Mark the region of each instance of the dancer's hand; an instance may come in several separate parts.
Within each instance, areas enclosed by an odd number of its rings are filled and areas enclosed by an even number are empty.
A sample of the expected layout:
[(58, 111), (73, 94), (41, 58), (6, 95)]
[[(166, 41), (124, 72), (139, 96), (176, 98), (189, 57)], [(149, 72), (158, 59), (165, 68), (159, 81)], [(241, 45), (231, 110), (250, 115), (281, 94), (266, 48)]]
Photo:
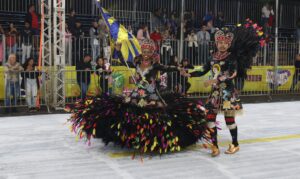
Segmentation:
[(217, 83), (217, 80), (215, 79), (211, 80), (206, 80), (204, 83), (204, 87), (208, 87), (215, 83)]

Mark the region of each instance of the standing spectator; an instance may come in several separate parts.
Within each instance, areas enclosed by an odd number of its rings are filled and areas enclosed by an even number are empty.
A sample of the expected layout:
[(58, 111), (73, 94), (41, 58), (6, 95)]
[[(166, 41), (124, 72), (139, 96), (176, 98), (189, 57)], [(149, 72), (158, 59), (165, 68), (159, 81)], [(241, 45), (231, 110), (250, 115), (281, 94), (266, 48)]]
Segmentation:
[(28, 58), (24, 64), (23, 66), (24, 70), (24, 72), (22, 76), (24, 81), (26, 93), (26, 99), (28, 106), (28, 108), (29, 112), (33, 112), (37, 110), (37, 105), (36, 107), (38, 88), (38, 83), (39, 85), (38, 79), (39, 73), (37, 70), (36, 72), (34, 60), (33, 58)]
[(70, 15), (68, 19), (68, 24), (67, 22), (70, 31), (73, 33), (75, 31), (77, 19), (76, 21), (76, 14), (74, 9), (71, 9), (70, 11)]
[(213, 11), (209, 11), (204, 17), (203, 20), (204, 22), (213, 21), (214, 19)]
[(103, 30), (107, 27), (106, 24), (105, 20), (101, 17), (103, 16), (100, 16), (100, 18), (98, 22), (99, 26), (99, 29), (102, 30)]
[(107, 59), (100, 57), (97, 61), (97, 65), (96, 67), (97, 73), (99, 77), (99, 84), (101, 88), (102, 92), (108, 94), (109, 92), (109, 78), (112, 71), (109, 62), (108, 64), (108, 59)]
[[(17, 62), (16, 55), (14, 54), (10, 54), (8, 60), (9, 61), (5, 64), (4, 68), (6, 75), (6, 101), (5, 103), (6, 107), (12, 107), (12, 112), (16, 112), (16, 108), (11, 106), (16, 106), (17, 104), (17, 98), (19, 97), (20, 91), (20, 72), (24, 70), (23, 69), (21, 65)], [(9, 113), (9, 108), (6, 108), (4, 112)], [(12, 96), (12, 100), (11, 98)]]
[(166, 64), (170, 63), (170, 57), (173, 56), (173, 50), (171, 45), (171, 41), (172, 39), (170, 35), (168, 30), (165, 30), (163, 35), (162, 40), (161, 52), (162, 58), (164, 61), (163, 65), (164, 64)]
[(66, 54), (65, 55), (66, 61), (66, 65), (71, 65), (72, 61), (71, 57), (72, 59), (72, 34), (68, 25), (67, 23), (65, 26), (65, 50)]
[[(265, 30), (267, 30), (268, 29), (269, 25), (269, 20), (270, 16), (273, 16), (274, 14), (274, 12), (270, 4), (271, 3), (268, 3), (264, 5), (262, 9), (262, 24)], [(269, 31), (266, 31), (266, 32), (267, 33)]]
[(4, 56), (4, 48), (3, 44), (5, 39), (5, 34), (4, 30), (0, 24), (0, 64), (1, 66), (3, 62), (5, 57)]
[[(180, 78), (180, 72), (171, 72), (173, 73), (168, 73), (167, 82), (168, 90), (173, 91), (179, 92), (179, 88), (180, 82), (179, 84)], [(175, 56), (171, 56), (170, 61), (171, 62), (166, 65), (171, 66), (179, 67), (180, 65), (178, 61), (178, 57), (174, 55)]]
[(111, 54), (111, 50), (109, 36), (109, 32), (108, 28), (105, 28), (104, 30), (100, 32), (100, 38), (102, 43), (103, 51), (103, 57), (109, 61), (110, 61)]
[(6, 37), (6, 41), (7, 55), (12, 53), (15, 54), (16, 54), (17, 50), (17, 39), (16, 41), (18, 33), (18, 32), (16, 28), (15, 28), (13, 23), (10, 23), (9, 28), (9, 30)]
[(137, 35), (137, 39), (140, 40), (146, 39), (150, 39), (149, 30), (148, 32), (148, 27), (146, 25), (142, 25), (140, 29), (138, 30)]
[[(183, 94), (185, 95), (188, 91), (191, 86), (192, 85), (188, 82), (188, 78), (186, 77), (180, 76), (181, 78), (180, 82), (182, 91)], [(186, 73), (188, 73), (188, 70), (193, 69), (194, 69), (194, 66), (190, 64), (188, 59), (184, 59), (182, 62), (181, 66)]]
[(151, 33), (150, 38), (154, 41), (156, 48), (156, 52), (159, 52), (161, 42), (162, 38), (162, 37), (158, 29), (155, 29), (153, 33)]
[(25, 27), (21, 33), (22, 50), (22, 63), (23, 65), (25, 63), (25, 59), (29, 58), (31, 55), (32, 44), (33, 36), (33, 32), (30, 26), (30, 23), (29, 22), (25, 22)]
[(25, 22), (29, 22), (34, 33), (34, 35), (39, 35), (39, 21), (38, 16), (35, 11), (35, 5), (33, 4), (31, 4), (28, 9), (28, 12), (25, 18)]
[(93, 21), (92, 26), (90, 29), (89, 34), (91, 38), (90, 44), (92, 48), (92, 61), (95, 62), (97, 57), (100, 56), (100, 51), (99, 34), (99, 30), (98, 26), (99, 28), (97, 21), (95, 21), (97, 20)]
[(83, 55), (84, 36), (84, 32), (81, 27), (81, 23), (78, 21), (76, 22), (76, 26), (75, 28), (73, 33), (72, 31), (72, 34), (75, 39), (75, 43), (73, 43), (73, 48), (72, 46), (73, 51), (72, 56), (72, 65), (76, 65), (79, 60)]
[(188, 54), (189, 58), (193, 63), (194, 64), (198, 64), (197, 60), (198, 58), (197, 59), (198, 54), (197, 56), (198, 43), (197, 36), (194, 31), (195, 30), (191, 30), (191, 31), (186, 40), (188, 41), (188, 49), (189, 47)]
[(293, 78), (293, 82), (290, 90), (292, 91), (296, 88), (295, 87), (300, 80), (300, 55), (299, 53), (296, 57), (294, 67), (295, 65), (295, 73)]
[(210, 40), (210, 35), (208, 31), (207, 30), (207, 26), (203, 25), (202, 26), (201, 30), (197, 33), (197, 38), (200, 51), (200, 64), (203, 65), (201, 64), (206, 64), (207, 60), (209, 56), (209, 43), (211, 39)]
[(128, 32), (132, 34), (134, 34), (133, 31), (132, 26), (130, 24), (127, 28)]
[(297, 35), (298, 43), (300, 43), (300, 17), (298, 17), (296, 24), (297, 31), (296, 29), (297, 32)]
[(86, 98), (86, 95), (88, 91), (88, 89), (90, 82), (90, 77), (92, 68), (91, 61), (91, 56), (89, 55), (85, 55), (83, 61), (80, 63), (76, 64), (77, 76), (77, 81), (81, 89), (81, 98), (84, 99)]
[(223, 12), (218, 12), (218, 14), (215, 20), (215, 27), (219, 28), (217, 29), (222, 29), (225, 25), (225, 21)]

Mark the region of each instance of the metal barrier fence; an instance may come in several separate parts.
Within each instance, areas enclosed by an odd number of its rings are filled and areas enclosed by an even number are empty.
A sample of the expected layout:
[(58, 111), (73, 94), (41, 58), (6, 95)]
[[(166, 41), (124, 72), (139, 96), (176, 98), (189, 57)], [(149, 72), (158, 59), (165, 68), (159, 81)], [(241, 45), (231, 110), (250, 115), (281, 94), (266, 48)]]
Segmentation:
[(46, 93), (46, 89), (45, 87), (46, 83), (45, 76), (46, 71), (24, 71), (21, 69), (8, 69), (0, 72), (0, 78), (1, 82), (0, 87), (0, 108), (4, 108), (7, 112), (12, 107), (28, 107), (29, 109), (34, 108), (40, 108), (40, 106), (46, 106), (47, 102), (45, 96), (50, 94)]
[[(135, 87), (131, 79), (131, 75), (134, 71), (130, 72), (129, 70), (114, 70), (111, 72), (103, 71), (101, 68), (96, 70), (64, 70), (63, 72), (65, 89), (65, 104), (74, 104), (78, 99), (82, 99), (88, 96), (96, 96), (105, 93), (112, 95), (122, 95), (124, 90), (134, 89)], [(46, 86), (52, 83), (45, 78), (45, 73), (51, 73), (50, 76), (55, 74), (55, 71), (48, 71), (42, 72), (32, 71), (28, 72), (20, 71), (13, 74), (6, 72), (1, 72), (2, 81), (6, 83), (0, 83), (0, 108), (3, 108), (7, 110), (15, 110), (15, 107), (24, 107), (33, 108), (40, 105), (50, 107), (51, 102), (46, 100), (51, 100), (52, 93), (46, 90)], [(246, 80), (238, 79), (234, 81), (235, 88), (238, 90), (240, 96), (269, 96), (281, 94), (300, 94), (300, 69), (297, 70), (292, 77), (291, 72), (285, 71), (281, 71), (275, 76), (273, 70), (267, 70), (263, 71), (259, 70), (253, 70)], [(210, 75), (199, 78), (189, 78), (181, 76), (179, 72), (163, 73), (161, 71), (160, 77), (156, 84), (159, 88), (161, 92), (174, 92), (184, 94), (191, 98), (207, 97), (210, 93), (210, 87), (204, 87), (205, 81), (211, 79)], [(265, 78), (263, 73), (267, 73)], [(258, 75), (250, 75), (252, 74), (260, 74)]]

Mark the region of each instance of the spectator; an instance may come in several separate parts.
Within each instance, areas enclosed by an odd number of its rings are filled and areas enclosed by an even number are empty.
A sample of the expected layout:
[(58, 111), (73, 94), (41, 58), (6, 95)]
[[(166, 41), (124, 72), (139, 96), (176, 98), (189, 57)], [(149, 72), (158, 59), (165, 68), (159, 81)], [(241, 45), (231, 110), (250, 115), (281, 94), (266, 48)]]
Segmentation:
[(128, 32), (132, 34), (134, 34), (133, 31), (132, 26), (130, 24), (127, 28)]
[(300, 17), (298, 17), (296, 24), (297, 31), (296, 29), (297, 33), (297, 38), (299, 43), (300, 41)]
[(4, 48), (3, 44), (5, 39), (5, 34), (4, 30), (0, 24), (0, 64), (1, 66), (4, 60)]
[(103, 50), (103, 54), (104, 58), (108, 60), (109, 62), (110, 60), (111, 54), (111, 50), (109, 36), (109, 30), (110, 29), (106, 28), (104, 30), (100, 32), (100, 37), (102, 44)]
[[(20, 81), (19, 75), (20, 77), (20, 72), (24, 70), (23, 69), (21, 65), (17, 62), (15, 54), (10, 54), (8, 58), (8, 62), (5, 64), (4, 68), (6, 76), (6, 101), (5, 103), (6, 107), (12, 107), (12, 112), (16, 112), (16, 108), (15, 107), (17, 104), (17, 98), (19, 97), (20, 91)], [(10, 108), (6, 108), (5, 111), (5, 113), (9, 113)], [(11, 98), (12, 96), (12, 100)]]
[(81, 23), (78, 21), (76, 22), (76, 26), (75, 28), (73, 33), (72, 31), (72, 34), (75, 40), (75, 43), (73, 43), (73, 48), (72, 46), (73, 51), (72, 56), (72, 65), (75, 65), (76, 67), (76, 64), (83, 55), (83, 48), (84, 42), (83, 44), (84, 38), (84, 32), (81, 27)]
[(30, 23), (29, 22), (25, 22), (25, 27), (21, 33), (22, 49), (22, 64), (26, 63), (25, 62), (25, 59), (30, 57), (31, 55), (32, 44), (33, 36), (34, 32), (32, 30), (30, 26)]
[(296, 57), (294, 67), (295, 65), (295, 73), (293, 78), (293, 82), (291, 87), (291, 91), (293, 91), (295, 88), (297, 84), (300, 80), (300, 55), (299, 53)]
[(163, 56), (162, 58), (164, 61), (165, 59), (164, 64), (166, 64), (170, 63), (170, 57), (173, 56), (173, 49), (171, 45), (171, 41), (172, 39), (170, 35), (168, 30), (165, 30), (162, 38), (161, 55)]
[(70, 12), (70, 17), (69, 15), (67, 26), (68, 24), (69, 29), (71, 32), (72, 33), (75, 31), (77, 19), (76, 21), (77, 17), (76, 19), (76, 13), (74, 9), (71, 9)]
[(97, 65), (96, 67), (97, 73), (99, 76), (99, 82), (102, 92), (108, 94), (109, 92), (109, 78), (112, 71), (109, 62), (108, 64), (108, 59), (107, 59), (100, 57), (97, 61)]
[(137, 39), (140, 40), (146, 39), (150, 39), (149, 30), (148, 32), (148, 27), (146, 25), (142, 25), (144, 26), (140, 26), (142, 27), (138, 30), (137, 35)]
[(17, 41), (16, 41), (18, 33), (17, 29), (15, 28), (13, 23), (10, 23), (9, 28), (9, 30), (6, 37), (6, 41), (7, 55), (12, 53), (15, 54), (16, 54), (17, 50)]
[[(180, 76), (181, 78), (180, 82), (182, 91), (183, 94), (185, 95), (188, 91), (191, 86), (192, 85), (188, 82), (188, 78), (186, 77)], [(186, 73), (188, 73), (188, 70), (193, 69), (194, 69), (194, 66), (190, 64), (188, 59), (184, 59), (182, 62), (181, 66)]]
[(162, 38), (162, 37), (158, 29), (155, 29), (153, 33), (151, 33), (150, 38), (154, 41), (156, 48), (156, 52), (158, 52), (159, 51)]
[(204, 22), (213, 21), (214, 20), (213, 11), (209, 11), (204, 17), (203, 20)]
[(33, 112), (37, 110), (37, 102), (38, 86), (39, 82), (38, 81), (39, 72), (37, 70), (36, 72), (34, 60), (33, 58), (28, 58), (24, 64), (23, 66), (24, 70), (24, 72), (22, 76), (24, 81), (26, 93), (26, 102), (27, 100), (28, 108), (29, 112)]
[(197, 54), (198, 44), (197, 36), (194, 31), (195, 30), (191, 30), (191, 31), (186, 40), (188, 41), (188, 49), (189, 47), (188, 53), (189, 59), (191, 59), (193, 63), (193, 64), (197, 64), (197, 61), (198, 57), (197, 59), (198, 54), (197, 56), (198, 52)]
[(197, 34), (197, 38), (200, 51), (200, 64), (206, 64), (206, 62), (209, 56), (209, 43), (211, 39), (210, 40), (210, 35), (208, 31), (207, 30), (207, 26), (203, 25), (201, 29)]
[(72, 61), (72, 58), (71, 60), (72, 56), (72, 34), (69, 28), (68, 24), (66, 24), (65, 27), (65, 51), (66, 65), (71, 65)]
[[(180, 78), (180, 73), (178, 72), (174, 72), (166, 74), (168, 75), (167, 82), (168, 90), (173, 91), (174, 91), (178, 92), (179, 86), (180, 82), (179, 84)], [(170, 61), (171, 62), (166, 65), (170, 66), (176, 66), (176, 67), (180, 66), (179, 62), (178, 61), (178, 57), (174, 55), (175, 56), (171, 56)]]
[(162, 18), (163, 24), (166, 24), (168, 21), (168, 17), (167, 10), (168, 9), (164, 8), (162, 14)]
[(35, 5), (33, 4), (31, 4), (28, 9), (28, 12), (25, 18), (25, 22), (29, 22), (34, 33), (34, 35), (40, 35), (39, 32), (39, 21), (38, 16), (35, 11)]
[(100, 16), (100, 18), (98, 22), (99, 26), (99, 29), (102, 30), (103, 30), (107, 27), (106, 24), (105, 20), (101, 17), (103, 16)]
[(90, 44), (92, 48), (92, 60), (94, 63), (96, 59), (99, 55), (100, 57), (100, 51), (99, 34), (99, 30), (98, 26), (99, 28), (97, 21), (93, 21), (92, 26), (90, 29), (89, 34), (91, 38)]
[(223, 12), (218, 12), (218, 14), (215, 20), (215, 27), (219, 28), (217, 29), (222, 29), (225, 25), (225, 21)]
[(267, 29), (269, 25), (268, 22), (269, 24), (269, 20), (270, 16), (273, 16), (274, 14), (274, 12), (270, 4), (271, 3), (268, 3), (264, 5), (262, 9), (262, 24), (265, 29)]
[(81, 89), (81, 98), (84, 99), (86, 98), (86, 96), (90, 82), (90, 77), (92, 68), (91, 61), (91, 56), (89, 55), (85, 55), (83, 61), (80, 63), (76, 64), (77, 76), (77, 81)]

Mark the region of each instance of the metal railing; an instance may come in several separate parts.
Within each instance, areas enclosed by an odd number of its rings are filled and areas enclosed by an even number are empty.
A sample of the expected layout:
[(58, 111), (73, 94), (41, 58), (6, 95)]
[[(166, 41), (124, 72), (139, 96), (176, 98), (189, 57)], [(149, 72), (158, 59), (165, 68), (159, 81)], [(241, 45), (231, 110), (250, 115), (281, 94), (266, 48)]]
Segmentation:
[(42, 106), (46, 106), (46, 100), (45, 95), (48, 95), (45, 90), (45, 71), (8, 71), (2, 70), (0, 73), (1, 77), (0, 78), (1, 81), (0, 86), (0, 108), (22, 107), (35, 108), (39, 108)]
[[(131, 75), (135, 73), (133, 69), (128, 70), (124, 67), (123, 69), (114, 69), (109, 73), (102, 70), (83, 70), (67, 69), (63, 71), (65, 90), (65, 104), (74, 104), (77, 100), (85, 98), (89, 96), (97, 96), (105, 93), (111, 95), (122, 95), (125, 90), (131, 90), (136, 88), (131, 79)], [(2, 83), (0, 83), (0, 108), (8, 110), (17, 107), (24, 107), (31, 108), (43, 106), (51, 107), (51, 102), (46, 100), (54, 99), (50, 97), (46, 98), (46, 95), (54, 95), (47, 91), (45, 86), (52, 82), (45, 78), (45, 73), (51, 73), (50, 76), (57, 72), (51, 71), (36, 72), (36, 71), (26, 72), (22, 71), (15, 74), (14, 82), (8, 79), (12, 79), (7, 75), (13, 75), (3, 71), (0, 72), (0, 79)], [(275, 76), (274, 69), (270, 68), (256, 69), (249, 70), (247, 79), (237, 79), (233, 82), (235, 87), (238, 91), (240, 96), (269, 96), (281, 94), (288, 95), (300, 95), (300, 69), (297, 70), (293, 67), (280, 69)], [(209, 73), (202, 77), (189, 78), (181, 76), (179, 72), (175, 72), (165, 73), (161, 72), (156, 84), (161, 92), (174, 92), (184, 94), (192, 98), (207, 97), (210, 93), (211, 88), (204, 86), (205, 81), (212, 78)]]

